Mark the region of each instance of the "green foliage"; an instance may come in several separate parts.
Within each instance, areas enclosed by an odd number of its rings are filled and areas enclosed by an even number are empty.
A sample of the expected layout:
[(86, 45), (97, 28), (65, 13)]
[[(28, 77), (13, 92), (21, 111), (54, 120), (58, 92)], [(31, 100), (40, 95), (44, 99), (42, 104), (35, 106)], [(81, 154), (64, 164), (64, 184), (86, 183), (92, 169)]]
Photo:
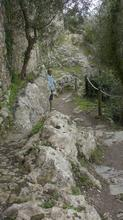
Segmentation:
[(89, 167), (89, 162), (85, 157), (84, 155), (79, 155), (79, 161), (82, 167)]
[(35, 76), (33, 72), (31, 72), (27, 75), (26, 80), (28, 82), (33, 82), (35, 78)]
[[(112, 97), (103, 95), (102, 98), (102, 105), (103, 113), (106, 118), (111, 118), (116, 122), (122, 122), (123, 118), (122, 116), (123, 114), (123, 103), (121, 98), (115, 97), (116, 96), (122, 96), (123, 94), (123, 88), (121, 83), (119, 79), (118, 80), (112, 72), (106, 69), (104, 70), (106, 71), (100, 71), (97, 75), (90, 77), (92, 83), (98, 88), (100, 88), (111, 96)], [(96, 91), (90, 86), (88, 86), (87, 96), (92, 98), (97, 97), (97, 91)]]
[[(115, 75), (115, 73), (110, 70), (106, 68), (101, 71), (99, 71), (96, 75), (90, 76), (90, 79), (91, 81), (96, 87), (101, 89), (108, 93), (109, 95), (111, 94), (113, 96), (117, 95), (121, 95), (123, 93), (123, 89), (120, 81)], [(90, 91), (87, 91), (87, 95), (90, 97), (98, 96), (97, 95), (97, 90), (96, 92), (88, 82), (88, 90)]]
[[(82, 33), (82, 27), (83, 19), (81, 18), (80, 20), (78, 16), (72, 16), (74, 15), (68, 17), (67, 15), (65, 18), (65, 28), (67, 29), (72, 33)], [(81, 25), (81, 29), (80, 27)]]
[(56, 205), (56, 201), (57, 202), (59, 197), (59, 193), (58, 192), (53, 190), (54, 191), (50, 190), (52, 191), (48, 192), (48, 198), (46, 198), (46, 199), (41, 206), (41, 207), (46, 209), (51, 208)]
[(84, 174), (80, 176), (79, 180), (83, 187), (84, 186), (85, 188), (89, 188), (93, 187), (93, 184), (89, 177), (85, 174)]
[(114, 29), (116, 24), (117, 16), (117, 7), (118, 1), (114, 0), (115, 1), (110, 0), (107, 2), (104, 0), (102, 5), (100, 9), (96, 19), (95, 20), (95, 25), (94, 30), (93, 41), (95, 48), (96, 48), (95, 53), (96, 62), (99, 64), (108, 66), (112, 68), (117, 66), (116, 46), (117, 41), (116, 40), (116, 33)]
[(73, 207), (75, 206), (68, 204), (70, 203), (66, 203), (64, 204), (63, 205), (63, 209), (72, 209), (78, 212), (85, 211), (85, 207), (80, 206), (78, 207)]
[(64, 203), (63, 205), (63, 209), (73, 209), (75, 208), (71, 205), (67, 203)]
[(109, 102), (106, 102), (106, 107), (104, 109), (104, 115), (107, 117), (105, 118), (110, 118), (115, 122), (121, 124), (123, 121), (123, 101), (122, 101), (123, 99), (121, 98), (111, 98), (113, 99), (109, 100)]
[[(45, 51), (48, 46), (54, 47), (54, 39), (56, 39), (57, 27), (55, 19), (63, 20), (63, 10), (66, 14), (70, 9), (71, 4), (74, 9), (78, 8), (78, 12), (72, 15), (77, 15), (71, 17), (72, 22), (72, 26), (76, 27), (78, 25), (77, 29), (80, 30), (80, 27), (77, 22), (81, 23), (80, 20), (83, 21), (82, 14), (83, 11), (87, 11), (90, 1), (86, 0), (67, 0), (69, 1), (61, 0), (24, 0), (13, 1), (11, 0), (4, 0), (2, 2), (5, 8), (6, 19), (5, 20), (5, 26), (7, 50), (7, 58), (9, 68), (11, 73), (15, 72), (14, 67), (13, 52), (14, 52), (13, 48), (14, 44), (13, 37), (15, 34), (15, 29), (22, 37), (23, 33), (28, 43), (22, 58), (23, 62), (21, 72), (20, 70), (21, 79), (25, 79), (26, 77), (27, 68), (32, 50), (38, 39), (42, 43), (44, 40), (45, 47)], [(81, 10), (79, 9), (81, 5)]]
[(93, 187), (93, 183), (87, 175), (85, 172), (85, 174), (81, 172), (79, 167), (77, 167), (79, 166), (73, 163), (71, 163), (73, 171), (74, 176), (76, 183), (77, 187), (81, 188), (84, 187), (86, 189)]
[(8, 105), (11, 112), (16, 101), (17, 95), (19, 94), (20, 90), (26, 86), (28, 82), (33, 82), (35, 77), (33, 73), (31, 73), (28, 75), (26, 80), (22, 80), (20, 79), (20, 75), (16, 73), (13, 73), (12, 76), (12, 80), (10, 88), (10, 93), (8, 103)]
[[(100, 8), (94, 19), (89, 19), (89, 22), (85, 22), (84, 27), (85, 33), (85, 40), (91, 44), (91, 54), (93, 55), (93, 59), (97, 66), (99, 70), (103, 69), (104, 71), (91, 79), (96, 87), (102, 88), (108, 93), (114, 95), (118, 95), (123, 96), (123, 73), (122, 75), (123, 69), (122, 49), (123, 30), (122, 26), (123, 26), (122, 12), (121, 1), (113, 0), (108, 0), (110, 1), (103, 0)], [(111, 118), (117, 122), (123, 121), (123, 103), (122, 99), (116, 98), (110, 98), (103, 95), (103, 101), (105, 102), (105, 106), (103, 106), (104, 113), (106, 117)], [(97, 96), (94, 90), (89, 88), (88, 95), (92, 97)], [(118, 78), (122, 81), (122, 86), (119, 82)], [(113, 77), (113, 74), (118, 77)]]
[[(69, 30), (72, 33), (77, 33), (81, 34), (83, 30), (82, 31), (84, 19), (85, 15), (85, 13), (87, 13), (89, 8), (90, 2), (89, 0), (87, 1), (80, 1), (76, 1), (76, 4), (73, 0), (74, 4), (72, 5), (71, 3), (72, 7), (69, 7), (67, 11), (64, 15), (64, 21), (65, 29)], [(81, 4), (80, 2), (81, 2), (83, 3)]]
[(60, 45), (62, 45), (65, 41), (65, 34), (63, 33), (59, 35), (55, 42), (55, 44), (59, 46)]
[(92, 163), (94, 163), (100, 165), (103, 157), (103, 153), (104, 153), (102, 148), (98, 146), (92, 153), (90, 159), (88, 160)]
[(65, 66), (67, 67), (63, 67), (63, 71), (66, 72), (72, 73), (81, 74), (82, 70), (81, 66), (77, 65), (70, 67)]
[(54, 207), (56, 203), (55, 200), (51, 199), (50, 199), (46, 201), (40, 206), (43, 208), (48, 209), (53, 207), (53, 205)]
[(38, 121), (37, 124), (34, 125), (31, 132), (31, 136), (37, 133), (43, 129), (44, 121)]
[(97, 102), (96, 101), (84, 98), (83, 99), (77, 96), (76, 96), (74, 100), (76, 105), (79, 106), (80, 109), (84, 111), (88, 111), (93, 110), (97, 107)]
[(21, 80), (18, 74), (13, 74), (12, 82), (10, 88), (10, 92), (8, 104), (10, 110), (11, 112), (13, 108), (13, 104), (14, 105), (18, 94), (21, 88), (22, 89), (26, 84), (26, 82)]
[(92, 44), (93, 43), (94, 33), (93, 27), (94, 29), (93, 25), (94, 27), (94, 23), (90, 20), (86, 19), (84, 22), (84, 27), (83, 25), (84, 32), (83, 33), (85, 42), (90, 43), (88, 44)]
[(72, 186), (71, 188), (73, 196), (74, 195), (80, 195), (81, 194), (80, 189), (80, 188), (76, 186)]
[[(108, 0), (110, 1), (103, 0), (100, 8), (97, 15), (94, 18), (92, 22), (90, 21), (92, 25), (92, 30), (91, 29), (88, 34), (88, 28), (87, 30), (87, 36), (89, 36), (89, 41), (91, 41), (93, 45), (93, 53), (95, 61), (99, 68), (103, 67), (107, 67), (111, 69), (115, 70), (115, 74), (117, 74), (123, 84), (123, 76), (122, 72), (123, 68), (122, 49), (123, 28), (122, 27), (123, 24), (122, 13), (121, 1), (113, 0)], [(91, 36), (92, 31), (93, 33)]]

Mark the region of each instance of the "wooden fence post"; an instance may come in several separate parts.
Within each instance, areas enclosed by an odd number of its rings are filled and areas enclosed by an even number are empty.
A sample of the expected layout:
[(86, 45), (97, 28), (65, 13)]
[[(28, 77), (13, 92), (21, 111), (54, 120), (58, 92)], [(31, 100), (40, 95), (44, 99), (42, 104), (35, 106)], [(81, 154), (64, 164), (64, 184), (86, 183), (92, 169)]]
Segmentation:
[(100, 89), (98, 89), (98, 115), (99, 117), (102, 116), (102, 94)]
[(87, 97), (88, 95), (88, 83), (87, 76), (85, 76), (85, 93)]
[(76, 93), (78, 89), (77, 82), (77, 77), (75, 75), (75, 91)]

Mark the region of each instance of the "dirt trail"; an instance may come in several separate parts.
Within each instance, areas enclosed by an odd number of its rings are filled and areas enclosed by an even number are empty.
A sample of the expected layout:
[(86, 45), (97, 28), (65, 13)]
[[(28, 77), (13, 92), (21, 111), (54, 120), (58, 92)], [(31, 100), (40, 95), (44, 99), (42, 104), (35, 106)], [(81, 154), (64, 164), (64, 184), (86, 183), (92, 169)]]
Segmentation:
[[(101, 215), (102, 216), (102, 220), (123, 220), (123, 201), (119, 200), (118, 196), (115, 196), (111, 195), (108, 182), (103, 179), (99, 176), (97, 174), (97, 178), (101, 180), (102, 186), (103, 186), (101, 191), (100, 191), (96, 189), (91, 189), (86, 192), (86, 195), (89, 202), (94, 205), (97, 210)], [(109, 131), (110, 131), (111, 126), (109, 126), (106, 124), (95, 118), (92, 112), (88, 113), (80, 111), (77, 111), (76, 105), (73, 101), (73, 96), (71, 92), (67, 92), (54, 99), (54, 108), (64, 114), (71, 116), (72, 119), (81, 119), (77, 121), (78, 126), (82, 126), (90, 127), (90, 125), (93, 129), (97, 129), (97, 126), (102, 126), (102, 129)], [(113, 143), (109, 146), (105, 146), (107, 147), (102, 146), (104, 151), (104, 157), (101, 165), (105, 167), (106, 166), (110, 167), (117, 170), (118, 171), (123, 171), (123, 141), (119, 142), (121, 143), (115, 142)]]
[[(87, 126), (95, 127), (95, 120), (91, 115), (86, 112), (83, 111), (83, 112), (79, 110), (79, 109), (75, 104), (73, 101), (73, 97), (74, 97), (72, 93), (73, 92), (64, 92), (64, 93), (59, 96), (60, 97), (55, 98), (54, 102), (54, 106), (53, 107), (58, 111), (66, 115), (70, 116), (73, 120), (77, 118), (81, 120), (80, 121), (81, 125), (86, 127)], [(78, 122), (79, 124), (79, 121)]]

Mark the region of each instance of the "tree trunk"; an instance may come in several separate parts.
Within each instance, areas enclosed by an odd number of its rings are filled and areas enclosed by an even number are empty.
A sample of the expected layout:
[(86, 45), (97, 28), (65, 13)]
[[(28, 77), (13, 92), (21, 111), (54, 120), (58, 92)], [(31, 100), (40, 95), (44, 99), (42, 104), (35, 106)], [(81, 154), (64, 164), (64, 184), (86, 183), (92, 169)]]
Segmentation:
[[(30, 25), (27, 9), (25, 5), (25, 1), (19, 0), (19, 4), (22, 11), (23, 16), (25, 24), (25, 30), (26, 38), (28, 42), (28, 45), (25, 51), (24, 55), (24, 59), (21, 71), (21, 78), (22, 80), (26, 78), (26, 72), (28, 63), (30, 58), (31, 52), (33, 48), (35, 43), (36, 43), (37, 37), (37, 32), (35, 27), (32, 28)], [(31, 35), (33, 29), (34, 36), (33, 34), (33, 38)]]
[(30, 58), (31, 52), (33, 48), (35, 43), (36, 43), (36, 39), (34, 38), (30, 38), (32, 39), (28, 40), (28, 45), (24, 55), (24, 59), (22, 68), (21, 73), (21, 78), (23, 81), (26, 77), (26, 72), (28, 64)]

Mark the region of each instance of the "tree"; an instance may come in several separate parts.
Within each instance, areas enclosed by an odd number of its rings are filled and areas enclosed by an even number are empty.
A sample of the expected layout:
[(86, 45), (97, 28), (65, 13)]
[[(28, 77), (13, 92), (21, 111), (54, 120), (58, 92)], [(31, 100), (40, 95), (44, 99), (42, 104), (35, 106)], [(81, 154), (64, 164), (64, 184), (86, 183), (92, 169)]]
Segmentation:
[[(123, 1), (121, 0), (103, 0), (100, 8), (98, 12), (99, 13), (94, 16), (94, 21), (92, 39), (92, 43), (91, 48), (93, 48), (93, 52), (92, 54), (94, 57), (95, 62), (98, 66), (99, 69), (103, 69), (101, 71), (105, 81), (106, 83), (106, 75), (104, 75), (104, 71), (109, 77), (111, 71), (115, 76), (112, 83), (110, 85), (109, 79), (107, 85), (114, 89), (114, 85), (119, 82), (117, 81), (120, 79), (123, 90), (123, 16), (122, 18), (123, 12)], [(122, 103), (121, 98), (113, 98), (112, 96), (111, 103), (109, 100), (111, 112), (114, 119), (119, 120), (123, 123), (123, 107)], [(118, 94), (118, 95), (122, 96), (122, 90), (118, 88), (120, 86), (116, 86)], [(110, 90), (109, 93), (111, 94), (114, 90)], [(103, 84), (103, 87), (106, 91), (106, 89)], [(100, 80), (99, 78), (99, 82), (100, 84)], [(115, 89), (115, 93), (116, 95), (116, 91)]]
[(123, 63), (122, 58), (123, 52), (123, 45), (122, 47), (123, 42), (122, 37), (123, 39), (123, 29), (122, 27), (123, 23), (122, 14), (123, 10), (121, 6), (121, 0), (108, 0), (110, 1), (103, 0), (100, 8), (97, 15), (96, 14), (95, 22), (93, 30), (94, 34), (93, 35), (93, 40), (92, 40), (95, 50), (93, 51), (97, 62), (99, 66), (102, 65), (103, 67), (105, 66), (113, 70), (115, 73), (120, 79), (123, 85)]
[(34, 46), (34, 45), (37, 41), (39, 34), (42, 34), (55, 17), (58, 12), (58, 11), (62, 9), (62, 1), (60, 0), (51, 0), (53, 1), (47, 0), (41, 0), (43, 1), (37, 0), (18, 0), (22, 14), (24, 23), (25, 32), (28, 45), (25, 51), (23, 64), (21, 72), (21, 79), (24, 79), (26, 76), (26, 71), (27, 67), (30, 57), (31, 52)]
[(81, 10), (79, 9), (78, 5), (75, 4), (73, 8), (70, 8), (67, 12), (66, 14), (65, 12), (64, 19), (65, 29), (69, 30), (73, 33), (80, 33), (82, 28), (81, 27), (84, 21), (84, 16), (85, 15), (81, 14)]
[[(11, 26), (11, 19), (13, 22), (12, 26), (16, 21), (16, 26), (25, 33), (26, 38), (28, 44), (24, 54), (23, 63), (20, 75), (21, 75), (21, 79), (27, 78), (26, 77), (26, 75), (28, 63), (30, 58), (31, 52), (34, 47), (34, 46), (38, 39), (42, 40), (44, 33), (46, 33), (48, 28), (52, 23), (52, 22), (58, 14), (63, 12), (63, 10), (67, 10), (70, 6), (72, 4), (81, 4), (81, 6), (85, 11), (87, 9), (88, 1), (86, 0), (76, 0), (78, 1), (72, 0), (2, 0), (5, 8), (7, 11), (7, 14), (9, 14), (8, 12), (11, 11), (11, 16), (8, 16), (9, 23)], [(13, 21), (13, 16), (12, 13), (16, 13), (15, 20)], [(11, 10), (11, 6), (13, 7), (14, 4), (14, 10)], [(6, 28), (9, 30), (9, 27)]]

